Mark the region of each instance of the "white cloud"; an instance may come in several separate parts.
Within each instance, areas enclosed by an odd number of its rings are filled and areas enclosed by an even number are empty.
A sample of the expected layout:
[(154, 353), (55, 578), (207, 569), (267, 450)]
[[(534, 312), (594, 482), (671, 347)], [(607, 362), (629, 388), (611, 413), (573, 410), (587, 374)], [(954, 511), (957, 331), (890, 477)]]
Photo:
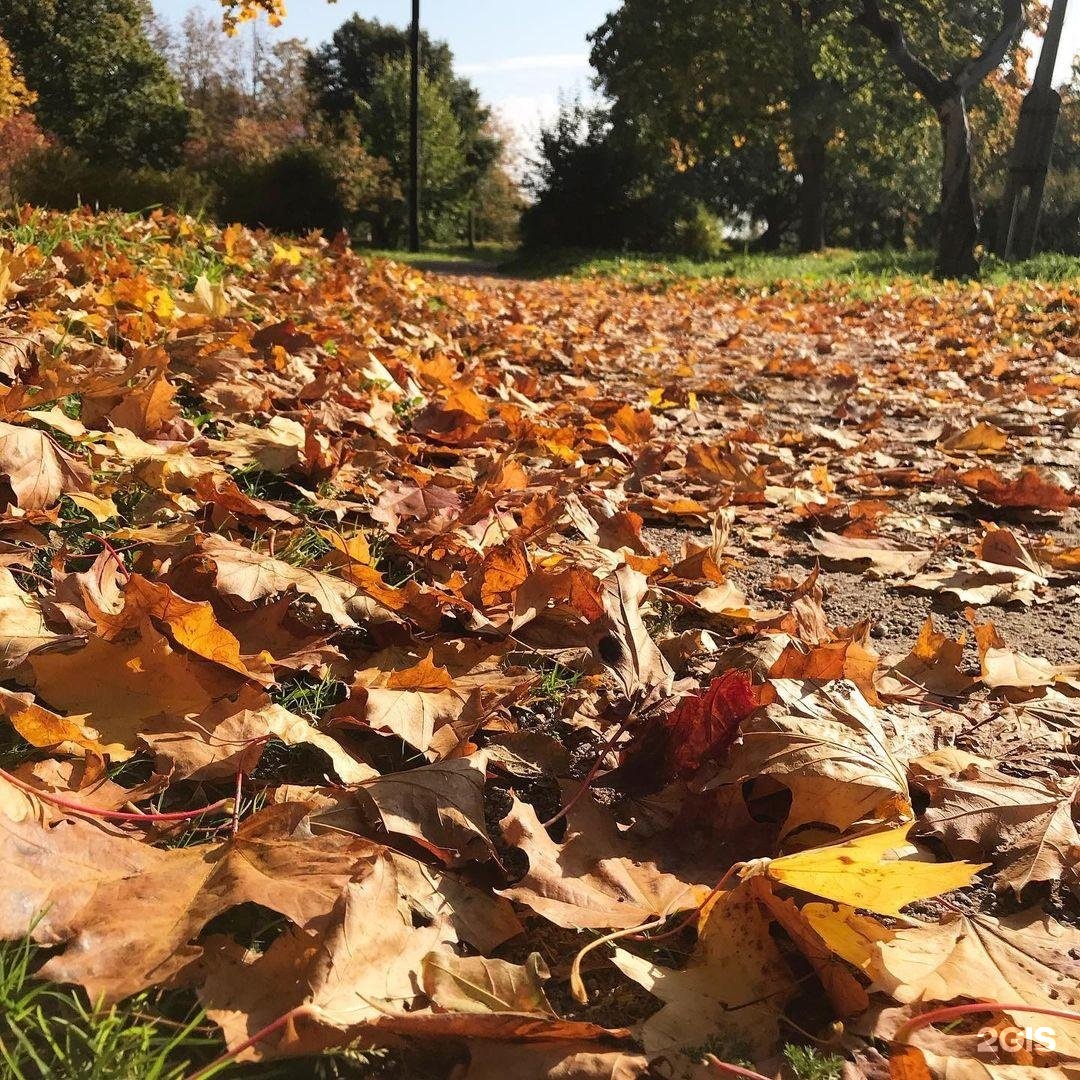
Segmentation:
[(583, 52), (510, 57), (474, 63), (465, 63), (457, 65), (458, 71), (466, 75), (475, 75), (510, 72), (565, 70), (583, 70), (589, 67), (588, 54)]

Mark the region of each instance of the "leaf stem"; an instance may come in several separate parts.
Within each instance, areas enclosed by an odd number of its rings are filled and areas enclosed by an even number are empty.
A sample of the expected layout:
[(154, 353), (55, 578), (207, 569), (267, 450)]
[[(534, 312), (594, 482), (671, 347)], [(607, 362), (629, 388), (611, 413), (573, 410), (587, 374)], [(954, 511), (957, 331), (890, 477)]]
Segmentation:
[(716, 1055), (709, 1053), (704, 1056), (704, 1062), (716, 1071), (728, 1073), (751, 1080), (773, 1080), (762, 1074), (752, 1070), (720, 1060)]
[(95, 533), (89, 533), (89, 538), (94, 540), (101, 544), (104, 549), (115, 562), (121, 574), (125, 581), (130, 579), (131, 574), (124, 562), (122, 557), (115, 547), (107, 539), (100, 535)]
[(634, 935), (631, 940), (640, 940), (654, 942), (675, 936), (699, 917), (701, 911), (709, 902), (721, 892), (732, 875), (743, 868), (746, 864), (742, 862), (737, 862), (730, 867), (702, 901), (692, 909), (672, 928), (660, 934), (652, 936)]
[(215, 1073), (224, 1065), (234, 1060), (241, 1053), (267, 1038), (293, 1020), (310, 1013), (310, 1005), (306, 1003), (290, 1010), (270, 1023), (243, 1042), (230, 1049), (196, 1072), (190, 1075), (186, 1080), (206, 1080)]
[(893, 1037), (893, 1041), (900, 1042), (917, 1030), (935, 1023), (979, 1012), (1024, 1012), (1050, 1016), (1080, 1022), (1080, 1013), (1071, 1010), (1032, 1005), (1025, 1003), (1006, 1003), (991, 1001), (965, 1004), (934, 1009), (911, 1018), (900, 1027)]
[(189, 820), (210, 813), (228, 808), (233, 801), (228, 798), (223, 798), (212, 804), (192, 810), (162, 813), (138, 813), (119, 811), (112, 811), (90, 806), (35, 787), (25, 782), (5, 770), (0, 769), (0, 778), (33, 797), (71, 811), (89, 816), (110, 820), (141, 823), (170, 822)]

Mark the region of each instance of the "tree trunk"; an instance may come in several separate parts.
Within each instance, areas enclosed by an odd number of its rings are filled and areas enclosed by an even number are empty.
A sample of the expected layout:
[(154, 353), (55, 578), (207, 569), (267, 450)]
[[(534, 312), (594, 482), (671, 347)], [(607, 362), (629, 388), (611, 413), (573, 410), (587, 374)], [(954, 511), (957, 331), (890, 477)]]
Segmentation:
[(827, 188), (826, 179), (827, 155), (826, 141), (820, 133), (813, 130), (797, 140), (794, 150), (796, 163), (801, 179), (799, 191), (799, 215), (798, 244), (800, 252), (820, 251), (826, 246), (825, 221)]
[(945, 99), (937, 108), (943, 143), (943, 153), (939, 239), (936, 269), (938, 276), (950, 278), (966, 278), (978, 276), (978, 263), (975, 251), (978, 235), (978, 223), (971, 176), (972, 165), (970, 132), (963, 94), (956, 94)]
[(820, 252), (825, 245), (825, 203), (826, 191), (825, 170), (828, 158), (824, 138), (817, 132), (810, 132), (804, 138), (800, 138), (795, 148), (795, 163), (802, 181), (799, 187), (799, 252)]

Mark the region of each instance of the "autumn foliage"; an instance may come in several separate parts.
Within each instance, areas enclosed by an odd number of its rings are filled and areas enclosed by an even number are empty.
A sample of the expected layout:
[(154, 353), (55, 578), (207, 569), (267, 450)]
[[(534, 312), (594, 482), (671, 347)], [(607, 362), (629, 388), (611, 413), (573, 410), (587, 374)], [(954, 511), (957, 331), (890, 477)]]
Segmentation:
[[(736, 282), (521, 281), (431, 275), (355, 254), (343, 237), (294, 240), (157, 213), (145, 218), (25, 212), (0, 235), (0, 738), (0, 938), (39, 942), (35, 974), (111, 1003), (136, 994), (197, 994), (221, 1045), (189, 1055), (193, 1076), (220, 1050), (245, 1061), (377, 1045), (442, 1076), (712, 1076), (725, 1055), (774, 1073), (795, 1024), (869, 1076), (915, 1065), (920, 1076), (1062, 1076), (1080, 1052), (1076, 728), (1080, 681), (1071, 633), (1080, 554), (1075, 535), (1080, 295), (1074, 289), (893, 286), (874, 295), (790, 285), (751, 291)], [(981, 1003), (988, 1025), (1025, 1027), (1053, 1008), (1056, 1048), (997, 1045), (985, 1064), (962, 1029), (917, 1025), (928, 1008)]]

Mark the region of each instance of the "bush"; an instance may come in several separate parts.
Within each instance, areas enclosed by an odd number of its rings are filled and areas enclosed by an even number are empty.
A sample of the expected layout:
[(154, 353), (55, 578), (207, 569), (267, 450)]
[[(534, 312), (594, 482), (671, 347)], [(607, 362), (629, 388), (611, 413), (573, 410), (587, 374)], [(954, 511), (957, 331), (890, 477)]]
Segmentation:
[(214, 188), (199, 174), (183, 168), (166, 171), (145, 167), (133, 169), (88, 162), (72, 150), (53, 146), (34, 148), (12, 167), (10, 177), (11, 192), (17, 200), (59, 210), (70, 210), (82, 205), (132, 212), (159, 205), (180, 212), (198, 214), (212, 208), (218, 196)]
[(344, 229), (367, 234), (372, 223), (384, 217), (387, 207), (402, 200), (391, 178), (386, 163), (367, 154), (356, 140), (345, 139), (330, 143), (305, 142), (287, 146), (265, 160), (218, 163), (216, 179), (224, 195), (218, 211), (221, 219), (288, 233), (306, 233), (316, 228), (330, 235)]
[(714, 259), (726, 248), (721, 225), (715, 214), (711, 213), (703, 203), (697, 202), (688, 215), (679, 218), (675, 224), (675, 234), (676, 248), (679, 253), (694, 259)]
[(222, 184), (224, 195), (221, 212), (224, 219), (285, 232), (302, 233), (318, 228), (333, 234), (345, 227), (350, 217), (350, 210), (339, 179), (337, 163), (332, 149), (308, 144), (299, 144), (284, 149), (268, 160), (230, 166), (226, 164)]
[(49, 147), (49, 139), (41, 130), (31, 112), (25, 110), (16, 113), (0, 123), (0, 197), (9, 202), (18, 200), (14, 187), (15, 177), (30, 158)]

